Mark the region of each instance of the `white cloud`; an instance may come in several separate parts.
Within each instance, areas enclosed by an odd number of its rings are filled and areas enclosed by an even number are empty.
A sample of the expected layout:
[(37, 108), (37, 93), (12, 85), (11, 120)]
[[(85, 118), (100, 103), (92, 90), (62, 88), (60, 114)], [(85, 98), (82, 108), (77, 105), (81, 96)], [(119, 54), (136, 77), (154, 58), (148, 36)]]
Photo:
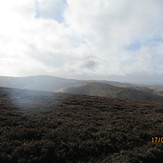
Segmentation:
[[(49, 74), (58, 76), (75, 77), (73, 78), (86, 77), (96, 78), (100, 76), (106, 78), (110, 75), (116, 75), (139, 74), (144, 73), (148, 74), (163, 73), (163, 67), (161, 62), (163, 58), (162, 50), (163, 48), (163, 19), (163, 0), (141, 0), (136, 1), (126, 0), (80, 0), (76, 1), (72, 0), (63, 1), (55, 0), (27, 0), (23, 1), (19, 0), (12, 1), (8, 0), (4, 1), (0, 0), (0, 66), (1, 64), (0, 74), (20, 76), (42, 74)], [(126, 45), (132, 45), (135, 41), (139, 41), (141, 45), (136, 51), (132, 50), (124, 50)], [(154, 46), (145, 44), (146, 40), (157, 42)], [(161, 39), (159, 41), (155, 39), (157, 38)]]

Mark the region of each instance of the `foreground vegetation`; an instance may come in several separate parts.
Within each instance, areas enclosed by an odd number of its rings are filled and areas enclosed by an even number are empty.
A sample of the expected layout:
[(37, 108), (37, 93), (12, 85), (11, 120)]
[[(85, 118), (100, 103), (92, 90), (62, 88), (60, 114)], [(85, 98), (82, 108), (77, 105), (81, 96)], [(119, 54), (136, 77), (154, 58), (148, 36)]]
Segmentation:
[(70, 163), (83, 162), (118, 163), (163, 163), (163, 143), (152, 143), (152, 137), (163, 137), (163, 103), (128, 100), (116, 99), (101, 97), (78, 95), (78, 96), (67, 94), (56, 94), (43, 92), (22, 90), (14, 89), (0, 88), (0, 162), (3, 163), (53, 163), (51, 162), (60, 163), (68, 162)]

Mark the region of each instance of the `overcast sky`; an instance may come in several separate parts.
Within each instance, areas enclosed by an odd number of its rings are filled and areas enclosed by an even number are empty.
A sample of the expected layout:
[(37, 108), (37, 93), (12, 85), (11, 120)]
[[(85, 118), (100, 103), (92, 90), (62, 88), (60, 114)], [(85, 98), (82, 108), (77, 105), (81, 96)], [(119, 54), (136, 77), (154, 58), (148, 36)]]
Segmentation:
[(163, 81), (163, 0), (13, 0), (0, 0), (0, 75), (11, 76), (48, 75), (52, 75), (62, 77), (71, 78), (119, 80), (149, 82), (156, 81), (160, 82)]

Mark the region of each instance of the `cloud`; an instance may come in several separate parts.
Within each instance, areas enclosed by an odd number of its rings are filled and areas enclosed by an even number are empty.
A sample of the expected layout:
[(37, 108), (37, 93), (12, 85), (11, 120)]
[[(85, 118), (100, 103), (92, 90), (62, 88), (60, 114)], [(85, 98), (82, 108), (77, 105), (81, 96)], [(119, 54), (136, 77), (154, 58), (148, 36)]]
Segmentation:
[(3, 68), (0, 69), (0, 74), (5, 75), (13, 75), (20, 76), (42, 74), (47, 74), (65, 77), (82, 78), (100, 78), (110, 79), (110, 76), (131, 76), (130, 74), (163, 74), (163, 68), (162, 64), (163, 58), (163, 16), (163, 0), (144, 0), (140, 1), (122, 0), (90, 0), (89, 2), (85, 0), (80, 0), (76, 1), (72, 0), (29, 0), (23, 1), (19, 0), (11, 1), (7, 0), (5, 1), (0, 1), (0, 20), (1, 24), (0, 31), (0, 64)]

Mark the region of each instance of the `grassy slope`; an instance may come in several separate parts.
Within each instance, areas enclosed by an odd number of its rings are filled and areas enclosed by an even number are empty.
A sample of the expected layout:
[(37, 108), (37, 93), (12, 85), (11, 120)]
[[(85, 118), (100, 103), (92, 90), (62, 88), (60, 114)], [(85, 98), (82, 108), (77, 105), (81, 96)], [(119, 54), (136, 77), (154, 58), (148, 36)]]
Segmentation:
[(76, 94), (81, 94), (97, 96), (101, 96), (117, 98), (128, 99), (145, 100), (147, 100), (163, 101), (163, 97), (156, 95), (150, 92), (138, 90), (130, 88), (128, 88), (116, 87), (108, 84), (102, 83), (92, 83), (88, 82), (86, 83), (82, 83), (78, 85), (73, 87), (69, 87), (64, 89), (59, 90), (58, 92), (62, 92)]
[(163, 96), (163, 87), (159, 87), (157, 88), (152, 89), (159, 95)]
[(163, 130), (162, 126), (163, 122), (163, 103), (148, 102), (128, 100), (124, 100), (93, 96), (62, 94), (57, 94), (42, 92), (0, 88), (0, 163), (6, 163), (17, 162), (22, 163), (26, 162), (31, 163), (56, 162), (60, 163), (69, 162), (97, 162), (108, 163), (112, 160), (113, 163), (162, 163), (163, 157), (163, 148), (162, 144), (156, 144), (151, 142), (151, 138), (157, 136), (163, 137)]

